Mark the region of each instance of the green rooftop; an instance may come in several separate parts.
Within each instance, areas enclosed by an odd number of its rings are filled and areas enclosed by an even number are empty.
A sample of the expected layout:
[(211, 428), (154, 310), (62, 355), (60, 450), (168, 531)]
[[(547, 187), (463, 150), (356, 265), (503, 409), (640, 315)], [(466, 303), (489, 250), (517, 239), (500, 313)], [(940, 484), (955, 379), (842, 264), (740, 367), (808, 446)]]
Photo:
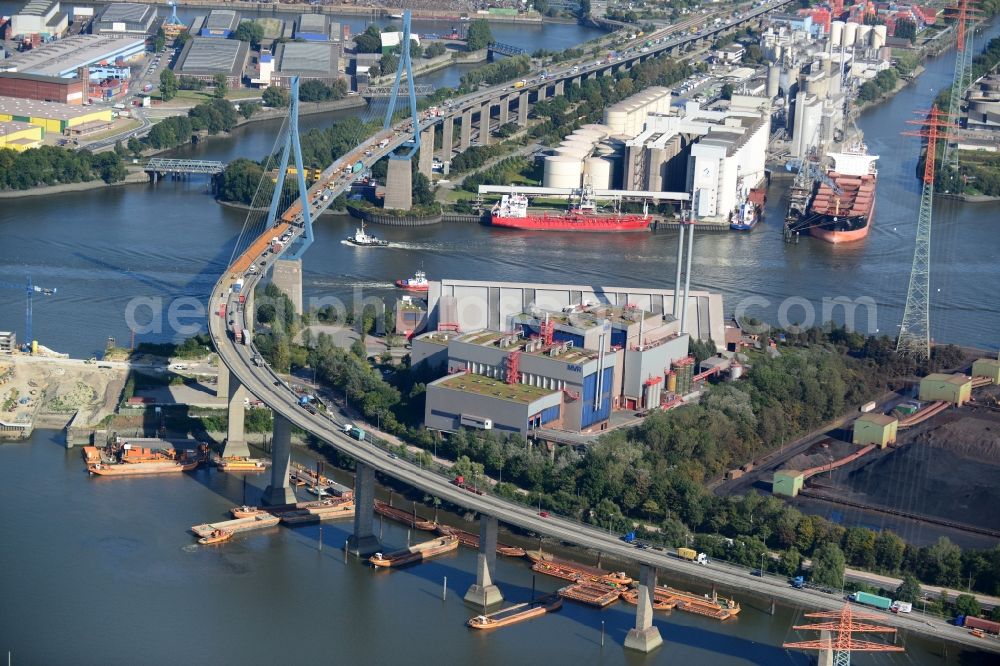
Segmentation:
[(556, 392), (555, 390), (542, 388), (523, 384), (508, 384), (502, 381), (481, 375), (461, 373), (450, 376), (438, 381), (437, 385), (444, 388), (487, 396), (520, 403), (529, 403)]

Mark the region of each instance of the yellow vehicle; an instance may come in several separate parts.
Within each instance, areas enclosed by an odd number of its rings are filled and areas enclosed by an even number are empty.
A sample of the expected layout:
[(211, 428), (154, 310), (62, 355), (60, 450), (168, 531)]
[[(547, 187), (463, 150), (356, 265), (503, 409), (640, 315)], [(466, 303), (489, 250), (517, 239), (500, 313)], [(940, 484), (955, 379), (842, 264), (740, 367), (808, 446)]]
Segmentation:
[(527, 84), (526, 80), (521, 80), (515, 83), (513, 87), (516, 89), (522, 88)]

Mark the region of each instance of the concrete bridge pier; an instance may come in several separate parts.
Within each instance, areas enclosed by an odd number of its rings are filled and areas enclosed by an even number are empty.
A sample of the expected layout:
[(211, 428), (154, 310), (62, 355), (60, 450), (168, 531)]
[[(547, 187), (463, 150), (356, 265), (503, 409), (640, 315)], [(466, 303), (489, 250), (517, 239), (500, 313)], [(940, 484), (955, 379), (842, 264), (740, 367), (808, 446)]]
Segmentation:
[[(412, 176), (411, 157), (389, 156), (384, 209), (409, 210), (412, 206)], [(427, 156), (431, 155), (430, 149)]]
[(522, 92), (519, 97), (518, 104), (518, 125), (523, 127), (527, 125), (529, 108), (529, 92)]
[(542, 85), (538, 88), (536, 98), (536, 102), (540, 101), (544, 101), (547, 97), (548, 91), (548, 85)]
[(273, 421), (271, 481), (264, 491), (261, 503), (265, 506), (277, 506), (296, 503), (296, 497), (289, 483), (290, 458), (291, 450), (291, 423), (284, 417), (275, 412)]
[(302, 259), (277, 259), (274, 263), (272, 273), (272, 283), (290, 299), (297, 314), (301, 314), (303, 310), (302, 267)]
[(432, 125), (421, 131), (418, 170), (428, 178), (431, 178), (434, 152), (435, 132), (435, 125)]
[(554, 96), (562, 96), (564, 93), (565, 84), (565, 80), (561, 80), (556, 82), (554, 86)]
[(502, 594), (497, 586), (493, 583), (496, 565), (496, 552), (498, 533), (498, 523), (497, 518), (483, 514), (480, 518), (480, 542), (479, 551), (477, 556), (476, 581), (469, 589), (465, 595), (464, 600), (478, 608), (488, 607), (503, 602)]
[(451, 117), (446, 117), (443, 122), (442, 145), (440, 158), (443, 162), (447, 162), (451, 160), (454, 141), (453, 132), (454, 134), (454, 119)]
[(229, 399), (230, 383), (230, 370), (220, 363), (220, 368), (218, 374), (216, 388), (216, 397)]
[(661, 645), (663, 641), (657, 628), (652, 623), (653, 616), (652, 601), (654, 596), (657, 579), (657, 568), (642, 564), (640, 571), (639, 593), (636, 614), (636, 624), (634, 628), (629, 630), (624, 643), (625, 648), (645, 653), (649, 653)]
[(509, 121), (509, 113), (511, 97), (505, 97), (500, 99), (499, 110), (499, 125), (501, 126), (506, 125)]
[(490, 142), (491, 113), (493, 102), (491, 100), (484, 103), (480, 110), (479, 145), (484, 146), (488, 146)]
[[(818, 654), (817, 666), (834, 666), (833, 653), (832, 649), (820, 650)], [(830, 642), (832, 638), (831, 632), (828, 630), (821, 630), (819, 638), (822, 641)]]
[(368, 556), (380, 550), (382, 546), (373, 531), (374, 517), (374, 495), (375, 473), (373, 468), (358, 461), (356, 465), (356, 471), (354, 497), (355, 504), (354, 533), (349, 537), (347, 547), (348, 551), (358, 556)]
[(227, 436), (223, 451), (223, 457), (232, 457), (236, 456), (249, 457), (250, 453), (245, 437), (245, 412), (246, 404), (249, 394), (245, 387), (240, 383), (238, 378), (228, 370), (224, 371), (229, 374), (228, 385), (229, 390), (228, 409), (228, 420)]
[(462, 115), (460, 121), (459, 152), (464, 152), (470, 147), (471, 143), (472, 118), (472, 114), (471, 110), (466, 110)]

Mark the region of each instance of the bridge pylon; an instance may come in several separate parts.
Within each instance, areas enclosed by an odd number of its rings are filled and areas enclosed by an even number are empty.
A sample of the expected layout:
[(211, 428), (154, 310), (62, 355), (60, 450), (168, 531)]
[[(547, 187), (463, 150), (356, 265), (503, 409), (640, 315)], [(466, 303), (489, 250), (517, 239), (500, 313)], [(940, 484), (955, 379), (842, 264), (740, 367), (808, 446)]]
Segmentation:
[(482, 608), (492, 606), (503, 601), (503, 596), (494, 581), (496, 566), (496, 554), (498, 535), (498, 520), (494, 517), (483, 514), (480, 517), (480, 539), (476, 570), (476, 582), (472, 584), (463, 599), (478, 608)]
[[(412, 159), (419, 149), (421, 145), (414, 79), (411, 62), (411, 12), (407, 9), (403, 14), (403, 35), (400, 44), (400, 57), (385, 116), (383, 129), (387, 130), (392, 126), (399, 94), (399, 89), (405, 71), (406, 77), (408, 104), (410, 110), (412, 139), (406, 142), (389, 156), (386, 190), (384, 205), (385, 209), (408, 210), (412, 207)], [(433, 144), (425, 149), (433, 151)]]

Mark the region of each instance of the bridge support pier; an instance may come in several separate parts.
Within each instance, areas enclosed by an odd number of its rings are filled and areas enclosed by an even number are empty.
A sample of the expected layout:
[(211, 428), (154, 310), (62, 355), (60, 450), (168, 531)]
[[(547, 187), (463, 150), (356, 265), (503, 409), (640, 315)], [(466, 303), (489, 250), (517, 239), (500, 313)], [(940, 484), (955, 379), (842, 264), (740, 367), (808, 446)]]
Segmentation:
[(630, 629), (624, 643), (625, 648), (645, 653), (649, 653), (661, 645), (663, 641), (657, 628), (652, 623), (653, 615), (652, 602), (655, 591), (657, 575), (657, 568), (642, 564), (640, 571), (639, 593), (636, 614), (636, 624), (634, 628)]
[(565, 80), (561, 80), (556, 82), (554, 86), (554, 96), (562, 96), (564, 93), (565, 84)]
[(490, 142), (490, 131), (491, 119), (492, 101), (488, 101), (483, 104), (480, 110), (479, 146), (488, 146)]
[(505, 98), (501, 98), (499, 106), (499, 125), (501, 126), (506, 125), (509, 121), (509, 114), (511, 98), (506, 96)]
[(412, 173), (411, 158), (392, 155), (388, 161), (388, 166), (384, 209), (409, 210), (412, 206)]
[(356, 471), (354, 497), (355, 504), (354, 533), (349, 537), (347, 547), (348, 551), (358, 556), (368, 556), (380, 550), (381, 546), (378, 539), (373, 533), (374, 513), (374, 469), (359, 462), (356, 465)]
[(230, 373), (229, 369), (220, 363), (216, 387), (216, 397), (229, 399), (230, 383)]
[(443, 123), (442, 134), (442, 146), (440, 158), (443, 162), (448, 162), (451, 160), (454, 141), (454, 119), (451, 117), (446, 117)]
[(277, 506), (293, 504), (297, 501), (293, 490), (289, 484), (289, 476), (291, 445), (291, 423), (284, 417), (275, 412), (273, 423), (271, 481), (264, 491), (261, 503), (265, 506)]
[(289, 297), (297, 314), (301, 314), (303, 310), (302, 269), (302, 259), (279, 259), (274, 262), (272, 273), (272, 281), (277, 288)]
[(432, 175), (435, 135), (435, 125), (431, 126), (421, 131), (418, 170), (429, 179)]
[(518, 106), (518, 119), (517, 121), (519, 126), (526, 126), (528, 120), (529, 92), (522, 92), (519, 97)]
[(228, 417), (227, 436), (223, 451), (223, 457), (232, 457), (236, 456), (249, 457), (250, 453), (245, 437), (245, 403), (250, 395), (235, 375), (230, 373), (228, 381), (229, 386)]
[(480, 517), (480, 543), (477, 558), (476, 581), (469, 589), (465, 595), (464, 600), (478, 608), (488, 607), (503, 601), (503, 596), (499, 589), (493, 582), (496, 565), (496, 552), (498, 533), (498, 523), (497, 518), (483, 514)]
[[(817, 666), (834, 666), (832, 647), (824, 650), (819, 650), (818, 657)], [(832, 638), (830, 630), (821, 630), (819, 639), (829, 644)]]
[(459, 152), (464, 152), (470, 147), (471, 143), (472, 115), (472, 111), (467, 111), (462, 114), (460, 122), (459, 148)]

